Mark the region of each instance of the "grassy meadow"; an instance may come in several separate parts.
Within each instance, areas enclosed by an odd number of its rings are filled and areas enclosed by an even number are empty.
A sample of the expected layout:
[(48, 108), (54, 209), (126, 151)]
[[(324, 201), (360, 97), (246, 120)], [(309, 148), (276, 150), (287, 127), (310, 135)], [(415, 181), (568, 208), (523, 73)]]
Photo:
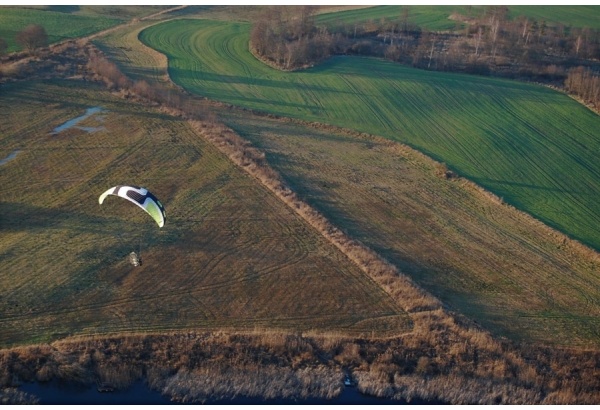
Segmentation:
[[(385, 6), (377, 6), (366, 9), (342, 11), (320, 15), (317, 19), (317, 24), (338, 28), (355, 23), (362, 24), (372, 21), (388, 20), (402, 22), (406, 12), (408, 12), (408, 22), (430, 31), (445, 31), (464, 27), (464, 24), (451, 19), (452, 15), (456, 13), (465, 16), (480, 16), (486, 9), (482, 6), (436, 5), (416, 5), (404, 6), (389, 5)], [(522, 6), (518, 5), (509, 5), (508, 10), (508, 18), (515, 19), (522, 16), (539, 21), (544, 21), (550, 25), (563, 25), (567, 27), (574, 27), (600, 29), (600, 23), (598, 16), (600, 12), (600, 6), (588, 5), (584, 6), (554, 5), (541, 6), (537, 5)]]
[(0, 7), (0, 38), (4, 38), (8, 45), (7, 53), (21, 50), (15, 40), (17, 34), (29, 25), (34, 24), (40, 25), (44, 27), (48, 36), (49, 43), (55, 43), (67, 39), (80, 37), (94, 33), (108, 28), (123, 22), (123, 19), (116, 16), (83, 15), (50, 10), (38, 9)]
[(423, 28), (434, 31), (454, 30), (463, 24), (449, 19), (450, 15), (457, 12), (466, 15), (468, 10), (466, 6), (443, 5), (435, 6), (421, 6), (417, 5), (403, 6), (388, 5), (386, 6), (377, 6), (364, 9), (350, 10), (324, 14), (317, 16), (316, 21), (317, 25), (322, 25), (333, 28), (337, 30), (346, 26), (356, 24), (363, 24), (373, 21), (389, 20), (402, 21), (404, 15), (408, 10), (408, 22)]
[(600, 21), (598, 17), (600, 14), (600, 5), (579, 5), (575, 6), (561, 5), (547, 5), (542, 7), (533, 5), (511, 5), (509, 8), (509, 17), (516, 18), (520, 16), (524, 16), (536, 19), (538, 21), (544, 21), (550, 25), (563, 25), (567, 27), (571, 27), (600, 29)]
[(587, 244), (600, 250), (600, 202), (596, 199), (600, 186), (600, 167), (596, 157), (600, 144), (597, 134), (600, 124), (598, 116), (567, 96), (544, 87), (506, 80), (418, 70), (375, 59), (339, 56), (311, 69), (300, 72), (282, 72), (268, 67), (254, 58), (248, 51), (248, 24), (202, 20), (178, 20), (155, 25), (139, 33), (142, 42), (166, 54), (169, 60), (169, 73), (172, 79), (187, 90), (212, 99), (260, 111), (312, 121), (317, 121), (367, 132), (405, 143), (447, 164), (450, 168), (493, 192), (508, 202)]
[[(199, 136), (185, 121), (138, 106), (91, 85), (67, 81), (18, 83), (4, 86), (0, 106), (4, 119), (0, 125), (1, 144), (0, 153), (0, 262), (0, 346), (52, 341), (66, 336), (140, 332), (164, 332), (180, 329), (274, 329), (386, 336), (407, 331), (411, 327), (406, 315), (388, 295), (334, 247), (281, 202)], [(97, 198), (107, 188), (119, 184), (146, 185), (166, 206), (167, 222), (160, 230), (146, 213), (121, 198), (110, 197), (100, 206)], [(103, 109), (61, 133), (52, 133), (55, 128), (81, 115), (94, 106)], [(132, 267), (127, 260), (128, 252), (141, 250), (143, 266)]]

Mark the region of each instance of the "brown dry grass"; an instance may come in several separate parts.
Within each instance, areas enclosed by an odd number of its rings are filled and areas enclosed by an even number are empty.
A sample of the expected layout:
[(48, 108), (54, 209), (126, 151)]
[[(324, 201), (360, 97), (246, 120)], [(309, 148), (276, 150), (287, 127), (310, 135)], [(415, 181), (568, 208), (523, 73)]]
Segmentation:
[[(0, 102), (9, 120), (0, 126), (3, 140), (2, 159), (15, 150), (20, 150), (15, 158), (1, 167), (0, 180), (3, 216), (0, 249), (2, 254), (0, 344), (9, 345), (53, 340), (70, 335), (120, 333), (189, 328), (220, 328), (245, 329), (257, 327), (329, 331), (333, 329), (352, 334), (392, 335), (406, 330), (410, 323), (400, 307), (333, 246), (267, 190), (239, 170), (194, 131), (185, 121), (128, 103), (105, 92), (76, 83), (50, 84), (38, 83), (9, 88)], [(167, 225), (159, 230), (143, 212), (133, 212), (126, 201), (107, 201), (100, 207), (97, 202), (98, 195), (110, 186), (129, 182), (151, 188), (167, 206)], [(91, 135), (74, 128), (52, 136), (51, 129), (82, 114), (89, 106), (102, 106), (105, 111), (77, 125), (104, 127)], [(135, 269), (126, 262), (126, 255), (139, 247), (141, 241), (143, 265)]]
[[(23, 382), (50, 379), (89, 386), (94, 383), (107, 384), (122, 390), (143, 376), (151, 388), (179, 401), (188, 402), (201, 402), (207, 399), (230, 398), (237, 395), (271, 398), (331, 398), (341, 393), (344, 374), (350, 373), (361, 392), (382, 397), (433, 400), (456, 404), (597, 404), (599, 397), (598, 366), (600, 359), (598, 354), (565, 350), (548, 350), (523, 346), (519, 349), (492, 341), (489, 337), (477, 330), (468, 330), (460, 323), (449, 324), (446, 315), (439, 311), (422, 314), (422, 322), (431, 324), (426, 335), (418, 331), (398, 338), (383, 340), (371, 340), (278, 333), (273, 331), (185, 333), (107, 338), (80, 338), (31, 347), (23, 347), (0, 351), (0, 388), (8, 389)], [(11, 397), (19, 398), (19, 391), (11, 390)]]

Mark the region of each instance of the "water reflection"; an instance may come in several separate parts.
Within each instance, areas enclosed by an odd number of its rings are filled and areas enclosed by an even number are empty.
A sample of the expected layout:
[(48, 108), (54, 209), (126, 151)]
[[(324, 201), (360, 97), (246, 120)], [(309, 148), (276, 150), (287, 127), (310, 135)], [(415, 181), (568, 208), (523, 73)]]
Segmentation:
[(152, 390), (142, 381), (138, 381), (132, 385), (129, 389), (121, 391), (115, 391), (108, 393), (100, 393), (95, 385), (90, 387), (72, 386), (55, 382), (43, 383), (30, 383), (21, 385), (19, 389), (36, 397), (39, 399), (39, 404), (46, 405), (68, 405), (77, 404), (81, 405), (104, 404), (173, 404), (169, 399), (157, 392)]
[[(102, 107), (91, 107), (93, 108), (88, 108), (84, 114), (80, 116), (70, 120), (59, 126), (55, 128), (52, 132), (52, 134), (57, 134), (65, 130), (75, 126), (80, 122), (93, 115), (103, 111)], [(92, 132), (104, 129), (104, 127), (76, 127), (83, 130), (87, 132)]]
[(0, 165), (3, 165), (9, 161), (15, 158), (16, 156), (20, 151), (21, 150), (15, 150), (6, 157), (5, 158), (0, 160)]

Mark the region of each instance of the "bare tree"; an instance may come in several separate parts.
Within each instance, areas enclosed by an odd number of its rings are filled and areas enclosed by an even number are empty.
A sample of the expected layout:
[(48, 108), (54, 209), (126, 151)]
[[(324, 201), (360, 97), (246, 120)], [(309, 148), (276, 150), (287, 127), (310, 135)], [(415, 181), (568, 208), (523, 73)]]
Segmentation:
[(37, 49), (48, 45), (48, 36), (44, 28), (40, 25), (30, 25), (16, 35), (16, 41), (18, 45), (31, 52)]
[(427, 67), (429, 69), (431, 65), (431, 62), (432, 60), (435, 47), (435, 37), (432, 36), (431, 51), (430, 49), (429, 61)]
[(317, 9), (315, 6), (272, 6), (267, 8), (259, 15), (254, 24), (251, 33), (251, 47), (261, 56), (286, 69), (293, 69), (313, 63), (329, 56), (333, 47), (332, 38), (324, 28), (320, 30), (314, 25), (314, 16)]
[(565, 81), (565, 86), (569, 92), (577, 95), (584, 100), (595, 105), (600, 104), (600, 76), (596, 75), (591, 69), (581, 66), (569, 70), (567, 78)]
[(525, 43), (527, 43), (527, 42), (529, 35), (529, 21), (526, 17), (525, 19), (524, 17), (522, 27), (523, 25), (523, 30), (521, 36), (524, 39), (526, 39)]
[(479, 51), (479, 49), (481, 42), (483, 34), (483, 31), (481, 26), (479, 26), (478, 29), (476, 37), (475, 55), (477, 58)]
[(494, 59), (495, 59), (497, 46), (497, 42), (500, 26), (500, 22), (499, 18), (495, 15), (491, 18), (490, 23), (490, 35), (492, 43), (492, 54)]
[(409, 27), (409, 17), (410, 13), (409, 6), (403, 6), (402, 11), (401, 23), (402, 31), (407, 34)]

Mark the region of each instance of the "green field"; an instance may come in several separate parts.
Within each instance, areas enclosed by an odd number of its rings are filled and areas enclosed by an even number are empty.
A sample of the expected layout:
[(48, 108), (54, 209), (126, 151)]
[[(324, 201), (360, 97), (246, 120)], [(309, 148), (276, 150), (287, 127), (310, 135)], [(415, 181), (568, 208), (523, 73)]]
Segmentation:
[[(452, 30), (463, 25), (449, 18), (454, 13), (458, 13), (464, 16), (479, 16), (485, 9), (481, 6), (464, 6), (452, 5), (422, 6), (418, 5), (404, 6), (393, 6), (378, 6), (366, 9), (337, 12), (318, 16), (317, 21), (318, 25), (325, 25), (329, 27), (337, 28), (356, 23), (363, 24), (371, 21), (378, 22), (383, 19), (398, 22), (402, 21), (406, 8), (408, 8), (408, 22), (429, 30), (437, 31)], [(544, 20), (548, 25), (556, 25), (561, 24), (568, 27), (574, 27), (600, 29), (600, 6), (570, 6), (566, 5), (554, 6), (524, 6), (510, 5), (508, 16), (513, 19), (523, 16), (540, 21)]]
[(49, 43), (54, 43), (65, 39), (81, 37), (87, 35), (103, 30), (123, 22), (123, 19), (116, 17), (82, 15), (46, 10), (2, 7), (0, 10), (0, 38), (3, 38), (8, 44), (8, 52), (18, 51), (20, 49), (15, 40), (17, 34), (30, 24), (37, 24), (43, 26), (48, 34)]
[[(184, 121), (138, 106), (84, 83), (62, 81), (54, 83), (30, 82), (4, 86), (0, 106), (4, 120), (0, 125), (0, 262), (0, 346), (52, 341), (72, 335), (170, 331), (180, 329), (275, 329), (361, 335), (390, 335), (409, 330), (409, 319), (394, 300), (295, 213), (203, 139)], [(128, 202), (112, 196), (100, 207), (97, 196), (117, 183), (146, 186), (161, 199), (167, 211), (166, 227), (159, 229), (149, 216)], [(92, 131), (75, 127), (53, 134), (55, 128), (96, 106), (103, 109), (76, 125), (96, 129)], [(142, 252), (143, 266), (133, 268), (125, 258), (133, 250)]]
[(319, 15), (316, 19), (317, 25), (325, 25), (334, 29), (338, 30), (348, 25), (352, 25), (356, 23), (363, 24), (371, 21), (377, 23), (384, 20), (401, 22), (403, 18), (405, 11), (408, 7), (408, 22), (419, 27), (434, 31), (453, 30), (461, 24), (448, 18), (451, 14), (456, 12), (467, 15), (466, 6), (422, 6), (412, 5), (410, 6), (379, 6), (363, 9), (343, 11)]
[(600, 29), (600, 5), (580, 5), (574, 6), (560, 5), (547, 5), (542, 7), (529, 5), (511, 5), (509, 8), (509, 16), (513, 18), (524, 16), (532, 18), (538, 21), (544, 21), (550, 25), (562, 25), (568, 27), (591, 28), (596, 30)]
[(418, 70), (370, 58), (336, 57), (317, 67), (305, 71), (288, 73), (269, 68), (254, 58), (248, 51), (248, 24), (197, 20), (185, 20), (162, 23), (142, 31), (139, 36), (143, 42), (166, 54), (169, 60), (169, 73), (174, 81), (188, 90), (208, 98), (279, 115), (328, 123), (379, 135), (405, 143), (447, 164), (454, 170), (495, 193), (506, 201), (587, 244), (600, 250), (600, 165), (597, 161), (600, 144), (597, 133), (600, 128), (600, 117), (566, 96), (544, 87), (505, 80)]

